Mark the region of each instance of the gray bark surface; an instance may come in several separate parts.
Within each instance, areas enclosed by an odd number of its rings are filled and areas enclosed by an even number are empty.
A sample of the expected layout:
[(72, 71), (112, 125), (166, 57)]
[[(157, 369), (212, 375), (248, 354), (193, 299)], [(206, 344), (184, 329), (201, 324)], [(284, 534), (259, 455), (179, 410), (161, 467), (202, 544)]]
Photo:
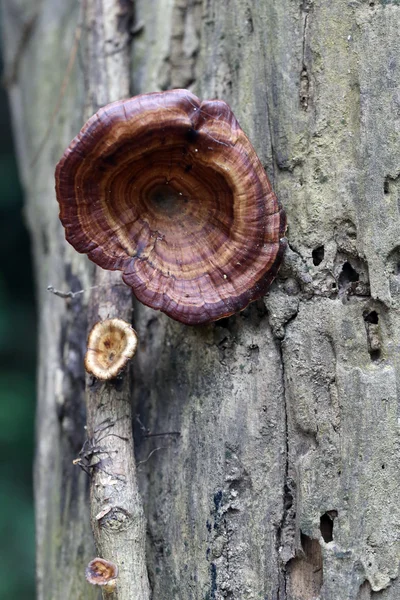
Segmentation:
[[(109, 382), (94, 381), (88, 374), (86, 381), (87, 433), (90, 447), (89, 455), (91, 523), (95, 541), (97, 555), (116, 564), (118, 568), (117, 584), (112, 594), (103, 590), (103, 597), (109, 600), (149, 600), (150, 593), (145, 554), (146, 532), (144, 513), (137, 482), (132, 429), (132, 412), (131, 408), (132, 378), (128, 368), (117, 381)], [(131, 4), (112, 0), (85, 0), (82, 4), (83, 26), (87, 31), (85, 62), (86, 97), (88, 117), (101, 106), (113, 101), (129, 97), (131, 24), (133, 16)], [(130, 289), (121, 282), (120, 274), (105, 271), (97, 267), (88, 309), (89, 329), (100, 320), (117, 317), (128, 322), (132, 321), (132, 295)]]
[[(284, 266), (266, 298), (233, 317), (208, 326), (187, 327), (135, 302), (134, 322), (141, 344), (134, 362), (132, 392), (138, 480), (147, 523), (147, 565), (153, 600), (267, 599), (272, 600), (397, 600), (400, 596), (399, 386), (400, 360), (400, 36), (400, 5), (399, 1), (294, 0), (136, 0), (102, 0), (91, 6), (130, 8), (123, 19), (105, 18), (108, 37), (117, 26), (131, 32), (131, 94), (185, 86), (204, 98), (220, 97), (228, 101), (259, 155), (288, 214), (288, 249)], [(78, 54), (55, 123), (34, 167), (31, 162), (42, 141), (63, 80), (80, 14), (79, 3), (71, 0), (3, 1), (3, 23), (6, 71), (37, 272), (40, 319), (36, 476), (38, 599), (59, 600), (97, 597), (83, 577), (84, 568), (95, 552), (90, 528), (88, 476), (72, 464), (86, 438), (83, 360), (95, 267), (65, 243), (54, 193), (53, 168), (72, 137), (78, 132), (95, 100), (101, 104), (126, 93), (103, 78), (87, 74), (91, 56), (110, 56), (112, 51), (84, 26)], [(59, 290), (89, 290), (68, 300), (47, 293), (49, 283)], [(165, 435), (151, 438), (142, 431)]]

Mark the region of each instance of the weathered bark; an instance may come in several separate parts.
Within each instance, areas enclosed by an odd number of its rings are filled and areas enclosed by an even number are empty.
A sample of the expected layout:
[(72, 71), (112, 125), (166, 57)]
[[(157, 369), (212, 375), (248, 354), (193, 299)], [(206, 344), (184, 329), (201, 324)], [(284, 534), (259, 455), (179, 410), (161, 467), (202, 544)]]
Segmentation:
[[(88, 460), (87, 469), (90, 474), (90, 497), (91, 521), (98, 555), (115, 563), (118, 567), (117, 585), (112, 594), (108, 593), (105, 597), (109, 600), (149, 600), (150, 593), (145, 555), (146, 530), (142, 504), (138, 488), (133, 444), (131, 400), (132, 382), (128, 368), (114, 381), (108, 382), (97, 381), (88, 374), (86, 395), (87, 405), (87, 431), (89, 443), (85, 446), (85, 454), (82, 458)], [(103, 319), (118, 317), (130, 322), (132, 315), (132, 300), (130, 290), (125, 286), (121, 286), (119, 278), (116, 274), (97, 269), (96, 283), (89, 307), (89, 322), (93, 324)]]
[[(132, 384), (129, 369), (125, 369), (117, 382), (95, 382), (88, 375), (86, 388), (87, 432), (91, 447), (89, 454), (91, 523), (98, 555), (115, 563), (118, 567), (117, 584), (113, 594), (104, 594), (110, 600), (149, 600), (150, 593), (145, 555), (146, 530), (142, 503), (138, 489), (133, 443), (131, 402)], [(115, 100), (129, 97), (130, 29), (133, 19), (132, 3), (113, 0), (83, 0), (83, 23), (87, 31), (86, 50), (85, 54), (86, 96), (89, 116), (101, 106)], [(97, 267), (88, 311), (90, 328), (99, 320), (117, 317), (129, 321), (132, 317), (132, 295), (127, 287), (121, 284), (120, 276), (116, 273), (107, 272)]]
[[(398, 421), (400, 356), (400, 239), (399, 52), (400, 5), (397, 1), (293, 0), (136, 0), (133, 28), (131, 93), (189, 85), (200, 97), (227, 99), (260, 156), (287, 211), (289, 248), (286, 264), (267, 298), (238, 315), (206, 327), (186, 327), (135, 303), (134, 322), (142, 344), (134, 363), (134, 410), (151, 433), (180, 432), (180, 436), (144, 437), (139, 426), (135, 432), (139, 484), (147, 520), (147, 563), (154, 600), (239, 598), (356, 600), (399, 598), (400, 516)], [(35, 471), (37, 518), (39, 600), (96, 597), (83, 578), (83, 568), (94, 553), (89, 521), (87, 477), (71, 464), (85, 438), (83, 357), (90, 292), (65, 301), (46, 292), (48, 283), (59, 289), (90, 289), (95, 268), (65, 244), (53, 191), (53, 168), (68, 141), (79, 131), (89, 106), (86, 43), (95, 57), (107, 51), (84, 27), (81, 47), (54, 127), (34, 168), (29, 164), (43, 137), (64, 74), (78, 18), (78, 4), (64, 0), (4, 2), (4, 30), (7, 70), (22, 175), (27, 195), (27, 214), (34, 242), (41, 330), (37, 431), (38, 447)], [(127, 18), (119, 27), (131, 27)]]

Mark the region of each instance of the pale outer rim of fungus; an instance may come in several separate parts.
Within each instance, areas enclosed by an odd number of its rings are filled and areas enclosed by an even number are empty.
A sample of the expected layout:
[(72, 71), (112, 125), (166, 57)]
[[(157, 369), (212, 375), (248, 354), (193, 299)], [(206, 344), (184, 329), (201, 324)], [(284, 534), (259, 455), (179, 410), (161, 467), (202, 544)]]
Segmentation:
[[(87, 351), (85, 357), (84, 364), (86, 371), (98, 379), (105, 381), (116, 377), (126, 365), (129, 360), (135, 355), (138, 343), (138, 337), (136, 332), (128, 322), (118, 318), (114, 318), (97, 322), (90, 331), (87, 343)], [(109, 335), (109, 331), (110, 326), (121, 331), (125, 334), (126, 345), (119, 358), (108, 368), (101, 367), (98, 363), (97, 358), (98, 351), (96, 349), (104, 335)]]
[[(101, 557), (96, 557), (90, 561), (85, 571), (85, 576), (88, 582), (93, 585), (100, 586), (104, 588), (109, 588), (108, 591), (113, 591), (115, 588), (118, 575), (118, 566), (114, 563), (105, 559), (99, 558)], [(94, 563), (100, 563), (104, 566), (114, 571), (114, 575), (107, 580), (103, 581), (97, 581), (95, 577), (92, 576), (92, 571)]]

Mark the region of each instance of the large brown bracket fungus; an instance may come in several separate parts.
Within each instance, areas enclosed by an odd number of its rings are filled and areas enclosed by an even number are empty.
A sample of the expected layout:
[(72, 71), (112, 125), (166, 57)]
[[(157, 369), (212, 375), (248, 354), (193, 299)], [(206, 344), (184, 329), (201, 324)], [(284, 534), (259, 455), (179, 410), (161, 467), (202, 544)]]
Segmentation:
[(69, 146), (56, 168), (56, 189), (62, 223), (66, 231), (66, 239), (80, 252), (105, 269), (122, 271), (124, 280), (141, 302), (187, 324), (207, 323), (234, 314), (264, 294), (277, 273), (285, 248), (283, 237), (286, 227), (286, 218), (252, 145), (242, 130), (228, 105), (222, 101), (201, 101), (188, 90), (176, 90), (146, 94), (105, 106), (90, 119)]

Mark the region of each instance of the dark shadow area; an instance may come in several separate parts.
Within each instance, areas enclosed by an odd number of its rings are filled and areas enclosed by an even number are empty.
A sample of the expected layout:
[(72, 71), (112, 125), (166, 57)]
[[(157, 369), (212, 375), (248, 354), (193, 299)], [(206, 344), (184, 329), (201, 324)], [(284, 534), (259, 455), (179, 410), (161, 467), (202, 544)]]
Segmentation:
[(343, 264), (342, 270), (339, 276), (339, 289), (342, 289), (346, 287), (351, 283), (359, 281), (359, 275), (355, 269), (351, 265), (348, 261)]
[(379, 318), (378, 313), (374, 310), (372, 311), (365, 311), (363, 314), (364, 321), (367, 323), (374, 324), (378, 324), (379, 320)]
[(381, 339), (379, 325), (379, 316), (377, 311), (373, 310), (365, 310), (363, 313), (363, 319), (364, 319), (367, 336), (368, 350), (371, 360), (375, 362), (380, 360), (382, 355), (381, 348)]
[[(0, 503), (1, 559), (0, 563), (1, 597), (22, 600), (32, 600), (35, 596), (34, 573), (34, 525), (32, 476), (36, 353), (35, 306), (30, 241), (23, 219), (23, 200), (14, 151), (11, 128), (11, 122), (6, 91), (1, 85), (0, 92), (0, 319), (0, 451), (2, 459), (0, 463)], [(1, 74), (4, 66), (0, 63)]]
[(320, 517), (320, 529), (322, 537), (326, 543), (333, 541), (333, 530), (334, 520), (337, 516), (337, 511), (333, 510), (325, 513)]
[(313, 263), (316, 267), (317, 266), (323, 261), (324, 257), (324, 246), (323, 245), (316, 247), (312, 252), (312, 257)]

